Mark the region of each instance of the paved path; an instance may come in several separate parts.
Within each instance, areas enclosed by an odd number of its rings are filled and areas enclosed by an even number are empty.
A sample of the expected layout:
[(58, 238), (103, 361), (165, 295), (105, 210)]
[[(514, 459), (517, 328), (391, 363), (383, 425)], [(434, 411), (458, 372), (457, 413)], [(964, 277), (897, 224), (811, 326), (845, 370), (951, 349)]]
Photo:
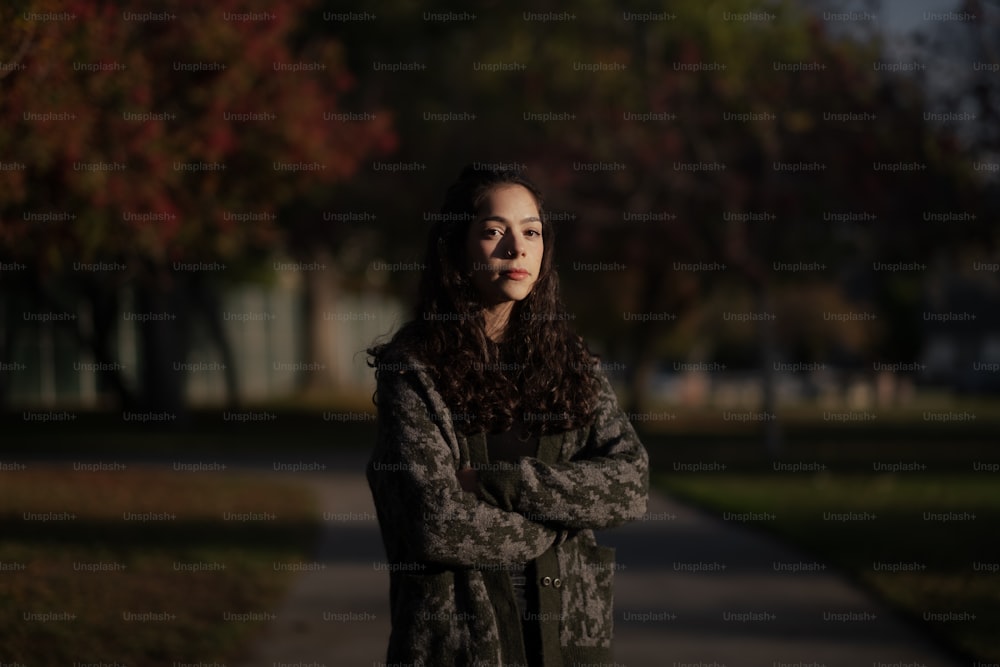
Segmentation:
[(956, 667), (964, 665), (923, 638), (916, 629), (897, 618), (885, 607), (830, 570), (793, 573), (783, 569), (790, 564), (821, 565), (812, 559), (746, 527), (673, 502), (660, 494), (652, 494), (648, 515), (651, 519), (604, 533), (599, 539), (617, 548), (618, 561), (626, 567), (616, 573), (616, 661), (631, 667), (646, 667), (682, 665), (741, 667), (884, 667), (904, 665), (911, 667)]
[[(617, 548), (615, 667), (887, 667), (900, 664), (912, 667), (969, 667), (934, 646), (910, 626), (842, 578), (828, 571), (791, 573), (777, 570), (775, 563), (812, 563), (808, 558), (737, 523), (721, 520), (653, 493), (646, 520), (602, 533), (598, 540)], [(274, 667), (275, 662), (332, 667), (374, 667), (382, 665), (389, 630), (387, 573), (372, 566), (384, 559), (372, 502), (361, 468), (363, 461), (356, 457), (340, 461), (337, 472), (295, 477), (315, 487), (326, 513), (324, 537), (317, 559), (327, 567), (300, 575), (283, 606), (251, 649), (251, 657), (240, 667)]]

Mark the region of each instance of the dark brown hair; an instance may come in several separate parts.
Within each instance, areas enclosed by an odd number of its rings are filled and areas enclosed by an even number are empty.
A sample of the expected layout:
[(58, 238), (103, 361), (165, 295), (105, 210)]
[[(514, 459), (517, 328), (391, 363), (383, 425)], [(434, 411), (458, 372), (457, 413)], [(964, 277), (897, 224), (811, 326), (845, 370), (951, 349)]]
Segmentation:
[[(593, 371), (597, 360), (581, 337), (571, 331), (559, 293), (558, 277), (553, 264), (555, 229), (544, 212), (541, 191), (521, 172), (466, 167), (448, 190), (441, 211), (428, 236), (423, 272), (414, 316), (386, 343), (374, 345), (367, 350), (377, 374), (384, 357), (411, 357), (427, 364), (437, 389), (449, 407), (456, 429), (465, 433), (506, 431), (520, 418), (537, 434), (577, 429), (591, 423), (598, 385)], [(542, 220), (543, 253), (539, 275), (528, 297), (515, 303), (501, 343), (487, 337), (481, 297), (472, 282), (466, 250), (469, 228), (489, 192), (506, 185), (520, 185), (533, 194)]]

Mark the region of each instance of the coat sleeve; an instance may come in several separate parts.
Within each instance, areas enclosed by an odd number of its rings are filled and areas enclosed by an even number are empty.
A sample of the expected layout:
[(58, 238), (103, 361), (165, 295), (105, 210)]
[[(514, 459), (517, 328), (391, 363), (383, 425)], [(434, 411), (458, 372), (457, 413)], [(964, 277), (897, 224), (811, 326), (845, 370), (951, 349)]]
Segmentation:
[(516, 513), (502, 510), (463, 490), (457, 480), (455, 458), (439, 426), (429, 415), (437, 413), (427, 390), (416, 372), (380, 374), (377, 391), (379, 418), (376, 446), (368, 466), (367, 475), (383, 530), (395, 533), (408, 555), (416, 561), (461, 567), (471, 567), (530, 561), (546, 551), (556, 540), (558, 532)]
[(648, 455), (627, 417), (619, 407), (615, 393), (604, 373), (598, 371), (599, 391), (597, 411), (585, 445), (568, 463), (547, 464), (533, 457), (522, 457), (510, 468), (480, 471), (478, 475), (482, 496), (498, 507), (515, 511), (527, 518), (560, 528), (573, 530), (609, 528), (638, 518), (646, 511), (648, 496)]

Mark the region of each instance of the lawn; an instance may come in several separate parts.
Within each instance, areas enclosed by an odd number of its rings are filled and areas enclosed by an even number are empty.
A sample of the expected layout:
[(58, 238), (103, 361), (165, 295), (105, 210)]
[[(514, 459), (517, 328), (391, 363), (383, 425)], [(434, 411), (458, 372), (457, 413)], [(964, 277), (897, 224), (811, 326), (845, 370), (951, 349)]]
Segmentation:
[(182, 663), (234, 663), (275, 612), (295, 574), (274, 570), (275, 562), (306, 562), (311, 557), (320, 522), (313, 496), (307, 488), (278, 481), (266, 473), (228, 471), (196, 473), (128, 464), (125, 470), (74, 470), (70, 463), (27, 464), (25, 468), (0, 473), (0, 660), (30, 665), (93, 663), (151, 665)]
[[(986, 472), (957, 474), (928, 472), (864, 473), (763, 473), (723, 471), (708, 473), (675, 472), (661, 464), (653, 484), (673, 496), (716, 511), (771, 513), (775, 519), (753, 524), (809, 551), (818, 560), (830, 563), (939, 638), (982, 661), (1000, 662), (1000, 645), (995, 637), (1000, 624), (1000, 556), (996, 548), (995, 533), (1000, 523), (1000, 495), (995, 474)], [(845, 449), (866, 450), (865, 443), (856, 442)], [(869, 446), (869, 456), (882, 456)]]

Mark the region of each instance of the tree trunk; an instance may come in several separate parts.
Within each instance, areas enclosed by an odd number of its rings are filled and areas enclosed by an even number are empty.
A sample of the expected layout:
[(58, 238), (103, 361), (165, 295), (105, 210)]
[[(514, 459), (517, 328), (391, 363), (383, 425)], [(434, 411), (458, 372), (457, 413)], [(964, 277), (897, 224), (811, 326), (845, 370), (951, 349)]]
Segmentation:
[[(14, 349), (14, 340), (16, 320), (13, 316), (13, 310), (10, 306), (7, 296), (0, 293), (0, 315), (3, 319), (0, 325), (0, 363), (12, 363), (17, 361), (11, 358), (10, 351)], [(8, 407), (9, 395), (8, 378), (12, 377), (12, 373), (0, 372), (0, 413)]]
[(151, 285), (137, 290), (136, 312), (141, 316), (150, 316), (150, 320), (139, 323), (141, 370), (141, 403), (143, 410), (155, 413), (168, 413), (168, 418), (150, 423), (160, 426), (181, 426), (187, 418), (184, 402), (184, 392), (188, 372), (182, 365), (175, 368), (175, 364), (183, 364), (187, 362), (189, 328), (188, 311), (176, 278), (165, 285)]
[[(632, 323), (630, 363), (626, 375), (628, 382), (629, 394), (627, 400), (627, 412), (634, 414), (639, 412), (643, 406), (648, 405), (648, 389), (655, 364), (652, 354), (653, 328), (661, 326), (658, 321), (650, 319), (649, 321), (640, 321)], [(657, 265), (646, 270), (638, 304), (640, 313), (651, 313), (659, 302), (664, 277), (662, 265)]]
[(197, 310), (205, 323), (211, 340), (217, 347), (222, 359), (224, 380), (226, 392), (226, 404), (228, 409), (233, 410), (237, 409), (241, 403), (241, 399), (237, 369), (237, 364), (230, 341), (222, 322), (222, 299), (217, 286), (199, 281), (189, 292), (193, 303), (197, 304)]
[(77, 327), (78, 340), (88, 347), (96, 363), (111, 369), (98, 372), (98, 376), (106, 381), (115, 395), (122, 410), (129, 411), (137, 408), (137, 398), (133, 389), (128, 386), (121, 368), (121, 362), (112, 351), (111, 341), (117, 336), (120, 319), (120, 304), (117, 294), (109, 289), (102, 289), (99, 285), (86, 285), (84, 292), (91, 311), (91, 322), (92, 330), (88, 336)]
[(305, 337), (304, 346), (305, 363), (318, 364), (319, 371), (302, 371), (298, 383), (300, 389), (307, 392), (328, 391), (341, 383), (340, 368), (336, 353), (336, 345), (341, 344), (339, 327), (341, 323), (327, 314), (335, 312), (338, 290), (335, 271), (328, 251), (318, 251), (311, 261), (327, 268), (321, 270), (303, 271), (304, 299), (303, 317)]
[[(762, 394), (762, 402), (761, 409), (764, 414), (762, 420), (766, 454), (772, 460), (780, 458), (783, 448), (783, 433), (777, 418), (777, 380), (775, 366), (777, 356), (776, 324), (765, 315), (765, 319), (758, 320), (758, 333)], [(756, 287), (757, 312), (772, 314), (773, 301), (770, 292), (764, 283)]]

